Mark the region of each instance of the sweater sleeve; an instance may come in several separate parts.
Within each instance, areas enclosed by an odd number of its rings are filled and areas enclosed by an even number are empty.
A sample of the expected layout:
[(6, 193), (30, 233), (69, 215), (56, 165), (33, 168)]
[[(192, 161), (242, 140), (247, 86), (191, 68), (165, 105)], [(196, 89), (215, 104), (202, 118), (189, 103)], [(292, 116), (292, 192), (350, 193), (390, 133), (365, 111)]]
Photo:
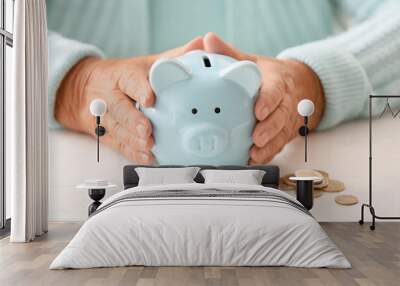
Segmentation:
[[(372, 93), (395, 93), (400, 91), (400, 13), (400, 1), (379, 1), (369, 0), (362, 1), (358, 0), (352, 1), (338, 0), (337, 6), (350, 14), (352, 22), (356, 22), (349, 30), (331, 38), (287, 49), (279, 54), (277, 58), (293, 59), (301, 61), (310, 66), (319, 77), (323, 86), (325, 98), (325, 111), (317, 129), (326, 129), (347, 121), (366, 116), (368, 115), (368, 96)], [(375, 105), (374, 112), (376, 114), (382, 109), (381, 105)], [(353, 4), (357, 2), (358, 6)]]
[(63, 79), (70, 69), (83, 58), (91, 56), (98, 57), (103, 57), (102, 52), (94, 46), (66, 38), (57, 33), (49, 31), (48, 39), (49, 53), (49, 73), (48, 96), (49, 128), (54, 129), (62, 127), (55, 119), (54, 114), (54, 108), (57, 91)]

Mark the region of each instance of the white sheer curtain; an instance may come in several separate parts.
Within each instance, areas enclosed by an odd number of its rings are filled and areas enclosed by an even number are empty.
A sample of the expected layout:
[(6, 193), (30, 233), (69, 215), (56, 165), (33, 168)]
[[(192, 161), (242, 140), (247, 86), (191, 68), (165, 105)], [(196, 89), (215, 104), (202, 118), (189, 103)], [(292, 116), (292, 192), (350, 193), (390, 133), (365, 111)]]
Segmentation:
[(10, 103), (10, 110), (6, 110), (6, 150), (9, 155), (6, 161), (8, 171), (6, 175), (11, 191), (11, 233), (10, 242), (28, 242), (47, 231), (48, 223), (48, 168), (47, 97), (47, 29), (45, 0), (17, 0), (15, 4), (14, 37), (14, 50), (13, 91), (10, 98), (6, 98)]

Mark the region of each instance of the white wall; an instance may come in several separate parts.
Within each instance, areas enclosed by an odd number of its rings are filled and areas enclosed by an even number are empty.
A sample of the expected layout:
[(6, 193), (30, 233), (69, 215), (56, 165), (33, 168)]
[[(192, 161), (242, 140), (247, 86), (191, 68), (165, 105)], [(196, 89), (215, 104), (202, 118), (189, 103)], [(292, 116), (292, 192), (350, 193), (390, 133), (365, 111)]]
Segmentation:
[[(94, 140), (86, 136), (64, 131), (51, 131), (50, 136), (50, 172), (49, 216), (50, 220), (64, 221), (83, 220), (87, 218), (87, 206), (91, 203), (85, 191), (77, 191), (74, 186), (88, 178), (104, 178), (118, 184), (122, 189), (122, 168), (128, 161), (114, 151), (102, 146), (101, 153), (101, 164), (97, 163), (95, 157), (96, 146)], [(334, 178), (345, 182), (347, 188), (344, 193), (352, 194), (358, 196), (362, 202), (367, 201), (368, 197), (368, 120), (362, 120), (342, 125), (332, 130), (312, 134), (309, 139), (309, 162), (304, 164), (303, 139), (299, 137), (285, 147), (272, 163), (281, 166), (281, 175), (302, 168), (312, 168), (325, 170)], [(398, 173), (400, 158), (400, 151), (398, 147), (400, 139), (400, 121), (389, 118), (385, 118), (375, 121), (374, 126), (375, 135), (374, 140), (375, 152), (374, 201), (378, 215), (395, 215), (400, 216), (400, 177)], [(312, 212), (319, 221), (358, 221), (360, 216), (360, 205), (347, 207), (338, 205), (334, 202), (334, 198), (337, 194), (323, 192), (323, 196), (315, 200)]]

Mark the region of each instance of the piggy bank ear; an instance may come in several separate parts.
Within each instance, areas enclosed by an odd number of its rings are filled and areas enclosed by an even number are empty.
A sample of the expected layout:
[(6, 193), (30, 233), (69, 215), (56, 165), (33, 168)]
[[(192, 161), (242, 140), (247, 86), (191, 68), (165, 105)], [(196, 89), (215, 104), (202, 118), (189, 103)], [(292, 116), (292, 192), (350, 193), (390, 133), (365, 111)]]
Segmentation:
[(190, 69), (177, 59), (162, 58), (156, 61), (152, 66), (150, 70), (149, 78), (152, 89), (157, 93), (164, 89), (170, 85), (180, 81), (186, 80), (191, 77), (191, 73)]
[(220, 75), (222, 78), (230, 80), (238, 84), (246, 90), (248, 94), (252, 97), (256, 96), (261, 83), (261, 73), (256, 64), (250, 61), (239, 61), (229, 66), (221, 71)]

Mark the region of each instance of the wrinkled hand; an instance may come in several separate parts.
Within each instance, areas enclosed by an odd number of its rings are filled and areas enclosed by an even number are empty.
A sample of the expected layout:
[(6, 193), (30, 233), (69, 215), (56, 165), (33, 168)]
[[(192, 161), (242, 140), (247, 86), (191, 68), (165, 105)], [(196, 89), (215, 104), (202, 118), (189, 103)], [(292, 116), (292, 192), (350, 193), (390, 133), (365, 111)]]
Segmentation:
[(322, 115), (324, 106), (324, 98), (322, 86), (317, 75), (306, 65), (300, 62), (291, 60), (282, 60), (258, 55), (246, 54), (226, 43), (213, 33), (209, 33), (204, 38), (204, 49), (208, 52), (223, 54), (230, 56), (239, 60), (249, 60), (255, 62), (262, 72), (262, 83), (255, 106), (255, 116), (258, 121), (253, 132), (253, 140), (254, 144), (250, 151), (250, 164), (261, 164), (269, 162), (274, 156), (282, 150), (284, 146), (298, 134), (298, 129), (303, 123), (303, 119), (297, 114), (297, 105), (300, 100), (307, 98), (313, 101), (315, 105), (315, 111), (309, 120), (309, 125), (310, 129), (315, 128), (318, 124)]
[(92, 100), (98, 98), (103, 99), (107, 104), (107, 112), (102, 119), (101, 123), (107, 131), (105, 135), (101, 137), (101, 141), (119, 151), (129, 159), (138, 163), (147, 164), (154, 160), (151, 150), (154, 143), (152, 135), (152, 127), (150, 122), (143, 113), (135, 108), (135, 103), (139, 102), (143, 107), (148, 107), (154, 104), (155, 97), (148, 81), (148, 75), (151, 64), (161, 56), (175, 57), (195, 49), (203, 49), (202, 38), (196, 38), (184, 46), (166, 52), (162, 54), (124, 59), (109, 59), (85, 58), (73, 67), (64, 79), (57, 93), (55, 107), (55, 119), (67, 128), (95, 136), (95, 118), (89, 113), (89, 106)]

